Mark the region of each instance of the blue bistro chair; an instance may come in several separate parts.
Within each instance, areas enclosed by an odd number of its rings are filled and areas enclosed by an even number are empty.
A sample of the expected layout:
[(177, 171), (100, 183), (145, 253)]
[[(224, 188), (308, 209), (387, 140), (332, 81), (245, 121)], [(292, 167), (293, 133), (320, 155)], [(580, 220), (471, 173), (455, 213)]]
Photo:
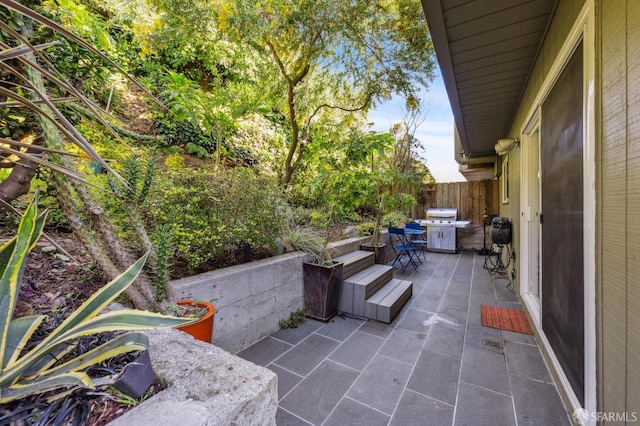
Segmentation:
[[(409, 243), (419, 249), (421, 251), (417, 255), (418, 260), (422, 263), (419, 254), (422, 253), (422, 258), (426, 261), (425, 249), (427, 248), (427, 240), (423, 239), (421, 235), (415, 238), (410, 240), (409, 239)], [(421, 225), (416, 222), (409, 222), (405, 224), (405, 228), (410, 229), (414, 229), (421, 230)]]
[[(416, 251), (416, 247), (408, 243), (404, 231), (404, 229), (390, 226), (389, 225), (388, 230), (390, 244), (395, 254), (395, 258), (391, 266), (394, 266), (398, 262), (402, 268), (402, 274), (406, 269), (406, 267), (411, 263), (416, 270), (418, 267), (414, 259)], [(408, 260), (403, 265), (402, 258), (406, 255)]]

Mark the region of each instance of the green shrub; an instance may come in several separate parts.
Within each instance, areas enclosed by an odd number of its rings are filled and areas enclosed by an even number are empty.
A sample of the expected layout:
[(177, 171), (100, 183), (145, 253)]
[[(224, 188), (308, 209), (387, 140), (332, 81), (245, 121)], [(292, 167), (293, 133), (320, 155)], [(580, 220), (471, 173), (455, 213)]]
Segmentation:
[(396, 211), (388, 213), (384, 215), (382, 223), (384, 227), (389, 226), (389, 225), (398, 227), (411, 220), (405, 213)]
[(316, 227), (323, 228), (327, 227), (331, 220), (331, 214), (328, 212), (318, 210), (314, 210), (309, 214), (310, 221), (310, 225)]
[(360, 224), (359, 224), (355, 226), (357, 235), (360, 236), (372, 236), (376, 225), (375, 222), (368, 222)]
[(416, 199), (413, 195), (405, 193), (399, 193), (391, 195), (387, 200), (385, 209), (388, 211), (409, 212), (416, 203)]
[(185, 160), (183, 156), (177, 153), (174, 153), (167, 156), (164, 163), (168, 170), (174, 172), (184, 168), (186, 164)]
[(148, 205), (147, 216), (152, 223), (166, 226), (175, 245), (176, 255), (186, 259), (191, 270), (199, 268), (207, 263), (225, 256), (248, 244), (254, 247), (263, 247), (274, 251), (276, 238), (281, 236), (285, 221), (285, 210), (282, 195), (276, 184), (246, 168), (225, 169), (218, 171), (203, 167), (197, 170), (185, 169), (167, 173), (152, 190)]

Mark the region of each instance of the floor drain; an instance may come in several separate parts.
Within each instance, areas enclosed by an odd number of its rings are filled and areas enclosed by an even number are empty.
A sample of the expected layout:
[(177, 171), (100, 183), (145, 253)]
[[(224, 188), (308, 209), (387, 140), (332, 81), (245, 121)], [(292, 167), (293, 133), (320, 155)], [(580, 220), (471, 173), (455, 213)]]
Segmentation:
[(503, 344), (497, 341), (492, 340), (488, 339), (485, 339), (481, 341), (483, 345), (492, 347), (498, 349), (503, 349)]

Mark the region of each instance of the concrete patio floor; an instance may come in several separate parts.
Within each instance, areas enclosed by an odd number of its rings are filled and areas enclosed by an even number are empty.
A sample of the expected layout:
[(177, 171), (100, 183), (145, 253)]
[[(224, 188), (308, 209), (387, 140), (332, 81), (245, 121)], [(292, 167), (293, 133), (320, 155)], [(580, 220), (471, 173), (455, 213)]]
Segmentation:
[(426, 253), (426, 262), (415, 272), (410, 266), (403, 275), (397, 269), (394, 276), (414, 282), (413, 296), (391, 324), (337, 316), (327, 323), (308, 320), (296, 329), (282, 329), (236, 354), (277, 373), (279, 406), (277, 416), (277, 425), (567, 425), (571, 423), (533, 336), (483, 327), (480, 322), (480, 305), (485, 304), (520, 309), (515, 294), (506, 288), (507, 281), (490, 275), (483, 267), (484, 257), (465, 252), (458, 254)]

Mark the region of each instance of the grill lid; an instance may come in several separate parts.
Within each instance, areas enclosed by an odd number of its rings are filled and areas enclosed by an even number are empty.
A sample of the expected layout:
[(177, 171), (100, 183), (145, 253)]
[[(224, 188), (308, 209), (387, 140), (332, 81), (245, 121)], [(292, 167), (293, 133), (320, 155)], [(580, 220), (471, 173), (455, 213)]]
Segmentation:
[(441, 220), (450, 220), (455, 221), (457, 218), (457, 208), (428, 208), (426, 214), (427, 212), (427, 220), (432, 220), (436, 219)]

